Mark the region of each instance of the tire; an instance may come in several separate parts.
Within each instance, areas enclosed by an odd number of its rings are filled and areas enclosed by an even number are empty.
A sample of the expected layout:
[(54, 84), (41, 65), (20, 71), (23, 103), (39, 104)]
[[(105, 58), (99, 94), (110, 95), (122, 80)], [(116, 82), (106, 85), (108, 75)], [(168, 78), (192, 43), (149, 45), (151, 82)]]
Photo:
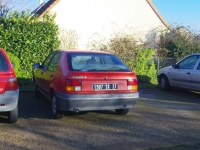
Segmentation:
[(60, 109), (57, 101), (55, 95), (52, 96), (51, 104), (52, 102), (51, 108), (52, 106), (52, 114), (54, 119), (61, 119), (64, 115), (64, 111), (63, 113)]
[(36, 97), (40, 97), (41, 95), (40, 91), (38, 90), (36, 84), (34, 87), (34, 96)]
[(115, 109), (116, 114), (119, 115), (126, 115), (129, 111), (129, 109)]
[(166, 76), (162, 76), (160, 82), (161, 80), (160, 84), (161, 82), (161, 89), (164, 91), (168, 91), (170, 88), (169, 82), (167, 77)]
[(16, 123), (18, 118), (18, 105), (15, 109), (9, 112), (8, 113), (8, 122), (11, 123)]

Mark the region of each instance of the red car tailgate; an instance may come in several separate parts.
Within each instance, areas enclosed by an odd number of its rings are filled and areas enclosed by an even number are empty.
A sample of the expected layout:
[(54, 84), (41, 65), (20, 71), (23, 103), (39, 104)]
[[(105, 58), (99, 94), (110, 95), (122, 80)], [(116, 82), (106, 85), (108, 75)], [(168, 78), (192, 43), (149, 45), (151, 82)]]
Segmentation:
[(82, 91), (104, 91), (111, 90), (118, 92), (120, 90), (127, 90), (127, 80), (123, 79), (125, 80), (120, 79), (116, 80), (115, 78), (115, 80), (111, 80), (107, 79), (108, 80), (97, 79), (99, 80), (95, 79), (97, 80), (83, 80), (82, 83)]
[[(16, 78), (14, 71), (12, 67), (9, 59), (6, 54), (4, 50), (0, 48), (0, 94), (4, 93), (8, 82), (10, 78)], [(13, 82), (10, 82), (11, 86), (13, 86)]]
[(137, 80), (135, 73), (131, 72), (82, 72), (76, 73), (78, 72), (72, 72), (70, 78), (73, 79), (77, 79), (81, 80), (82, 84), (81, 88), (82, 88), (81, 92), (92, 92), (96, 93), (109, 92), (115, 93), (129, 91), (127, 88), (127, 81), (129, 80), (133, 80), (133, 79)]

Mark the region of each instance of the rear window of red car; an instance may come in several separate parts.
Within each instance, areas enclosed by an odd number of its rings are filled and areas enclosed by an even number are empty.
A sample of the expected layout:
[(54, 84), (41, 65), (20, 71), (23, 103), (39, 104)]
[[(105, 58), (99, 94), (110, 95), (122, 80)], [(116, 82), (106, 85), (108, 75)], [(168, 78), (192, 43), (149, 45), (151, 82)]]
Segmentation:
[(124, 72), (128, 72), (130, 71), (128, 67), (119, 59), (115, 56), (111, 54), (90, 53), (89, 53), (69, 53), (68, 56), (68, 67), (70, 71), (112, 71), (114, 72), (119, 71)]
[(0, 52), (0, 72), (5, 71), (9, 70), (8, 69), (8, 66), (5, 58), (3, 54)]

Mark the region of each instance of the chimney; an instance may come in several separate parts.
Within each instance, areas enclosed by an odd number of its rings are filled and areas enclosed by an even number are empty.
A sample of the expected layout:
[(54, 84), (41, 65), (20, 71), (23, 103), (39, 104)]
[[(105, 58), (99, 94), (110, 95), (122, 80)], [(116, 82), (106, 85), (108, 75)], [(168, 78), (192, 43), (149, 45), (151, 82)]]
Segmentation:
[(43, 2), (43, 0), (40, 0), (40, 4), (44, 3)]

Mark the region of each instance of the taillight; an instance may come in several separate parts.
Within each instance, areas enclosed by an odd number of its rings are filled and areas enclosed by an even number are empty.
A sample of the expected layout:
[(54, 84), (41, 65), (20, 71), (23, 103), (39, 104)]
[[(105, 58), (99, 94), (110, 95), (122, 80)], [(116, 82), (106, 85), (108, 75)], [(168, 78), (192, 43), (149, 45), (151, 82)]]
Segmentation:
[(18, 88), (18, 83), (16, 78), (10, 78), (7, 82), (6, 87), (5, 91), (6, 89), (6, 91), (17, 90)]
[(133, 79), (131, 80), (127, 80), (127, 89), (129, 90), (133, 90), (131, 91), (137, 92), (138, 90), (138, 84), (137, 79)]
[(82, 80), (73, 79), (71, 80), (72, 79), (67, 79), (65, 82), (65, 90), (68, 91), (81, 91), (82, 81)]

